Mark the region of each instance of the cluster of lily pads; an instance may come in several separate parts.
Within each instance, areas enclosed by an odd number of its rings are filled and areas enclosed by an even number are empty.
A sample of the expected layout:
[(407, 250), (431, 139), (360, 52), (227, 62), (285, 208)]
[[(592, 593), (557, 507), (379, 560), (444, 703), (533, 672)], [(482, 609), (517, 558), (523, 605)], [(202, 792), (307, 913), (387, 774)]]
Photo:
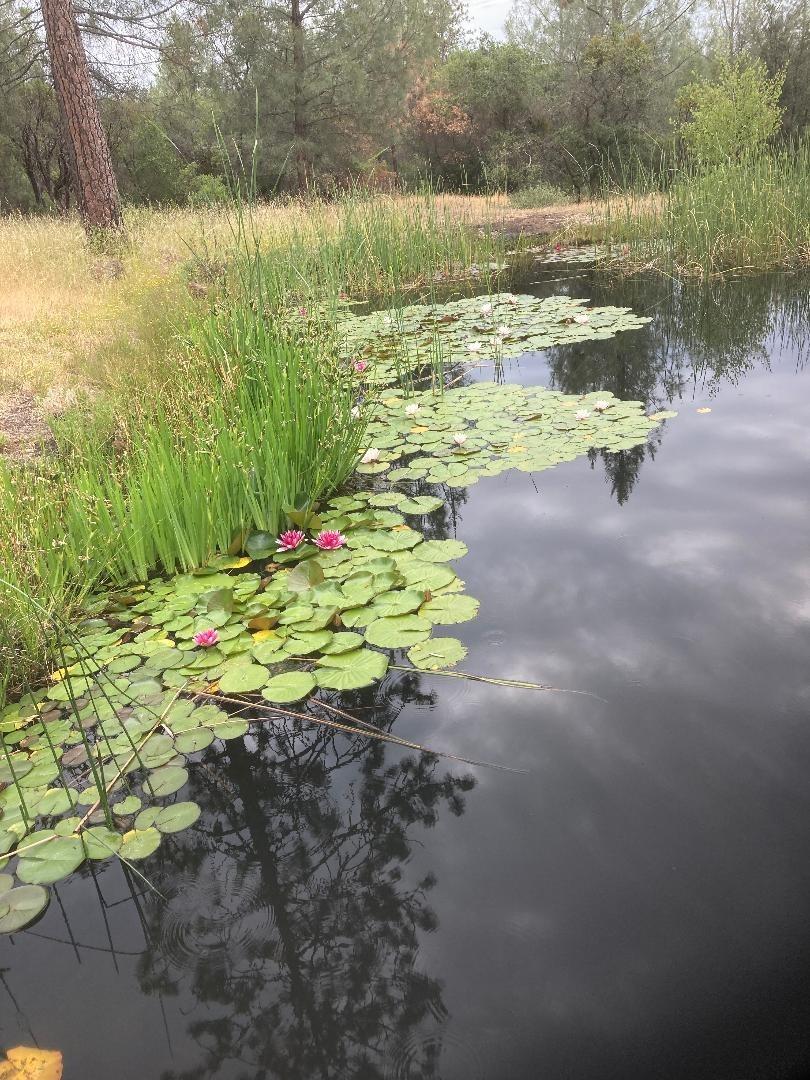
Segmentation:
[(467, 655), (462, 641), (434, 630), (474, 618), (479, 608), (450, 564), (467, 552), (458, 540), (429, 540), (406, 522), (405, 515), (428, 515), (443, 506), (440, 497), (415, 493), (413, 481), (461, 487), (511, 468), (534, 473), (598, 448), (616, 452), (645, 442), (651, 428), (674, 412), (645, 415), (642, 402), (624, 402), (607, 393), (572, 396), (538, 387), (479, 383), (438, 392), (389, 389), (398, 372), (440, 359), (445, 363), (495, 360), (562, 343), (604, 338), (648, 322), (621, 308), (587, 309), (583, 300), (497, 294), (436, 306), (416, 306), (343, 320), (347, 353), (362, 381), (381, 386), (356, 472), (380, 479), (388, 490), (337, 496), (319, 516), (290, 511), (291, 528), (278, 538), (260, 532), (248, 538), (245, 555), (222, 555), (194, 573), (145, 583), (96, 597), (64, 646), (63, 664), (50, 683), (0, 711), (0, 932), (13, 932), (31, 923), (48, 905), (47, 887), (83, 864), (117, 856), (131, 864), (155, 852), (163, 836), (192, 826), (201, 812), (193, 802), (175, 799), (188, 780), (188, 759), (219, 740), (242, 737), (253, 723), (306, 699), (365, 688), (386, 676), (395, 650), (404, 650), (412, 667), (429, 672), (454, 666)]
[(488, 297), (473, 297), (436, 305), (416, 305), (345, 317), (340, 324), (346, 357), (353, 359), (364, 379), (373, 384), (390, 385), (404, 368), (411, 371), (434, 366), (440, 361), (444, 365), (478, 363), (520, 356), (529, 351), (589, 340), (605, 340), (622, 331), (639, 328), (650, 320), (635, 315), (627, 308), (610, 307), (586, 308), (587, 300), (563, 296), (540, 299), (534, 296), (501, 293)]
[(422, 480), (454, 487), (468, 486), (484, 475), (496, 475), (513, 467), (525, 472), (539, 471), (576, 457), (595, 447), (615, 452), (641, 444), (658, 421), (677, 415), (669, 410), (645, 416), (643, 402), (623, 401), (606, 392), (575, 396), (543, 388), (506, 384), (475, 383), (438, 394), (428, 390), (405, 396), (400, 390), (387, 392), (366, 432), (370, 445), (357, 469), (362, 473), (384, 473), (390, 482)]
[(467, 654), (457, 638), (433, 634), (436, 627), (471, 620), (479, 610), (449, 563), (467, 553), (465, 545), (457, 540), (428, 540), (406, 523), (404, 514), (424, 515), (441, 507), (440, 498), (391, 492), (337, 497), (310, 528), (342, 536), (342, 545), (326, 550), (300, 544), (265, 561), (224, 555), (200, 571), (98, 597), (66, 649), (66, 663), (46, 686), (0, 712), (0, 872), (13, 865), (16, 881), (4, 872), (0, 880), (0, 931), (12, 932), (38, 916), (49, 900), (44, 886), (62, 879), (83, 863), (115, 856), (132, 863), (154, 852), (164, 836), (194, 824), (200, 809), (190, 801), (170, 801), (187, 782), (187, 759), (218, 740), (240, 737), (249, 730), (244, 706), (276, 707), (306, 699), (315, 691), (346, 691), (367, 687), (386, 675), (392, 650), (405, 650), (412, 666), (427, 671), (453, 666)]

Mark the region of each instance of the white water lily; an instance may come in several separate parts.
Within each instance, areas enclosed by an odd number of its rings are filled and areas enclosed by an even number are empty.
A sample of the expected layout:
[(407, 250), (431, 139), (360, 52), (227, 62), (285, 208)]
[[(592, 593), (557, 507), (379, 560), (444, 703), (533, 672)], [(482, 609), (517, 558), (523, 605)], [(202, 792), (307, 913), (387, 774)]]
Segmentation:
[(457, 432), (453, 434), (453, 440), (455, 444), (459, 446), (463, 445), (467, 438), (466, 434), (462, 432)]
[(361, 464), (369, 464), (377, 462), (380, 457), (380, 450), (377, 448), (370, 448), (365, 451), (361, 460)]
[(586, 313), (578, 313), (573, 316), (573, 322), (580, 324), (585, 324), (589, 322), (589, 315)]
[(383, 318), (384, 325), (389, 326), (393, 326), (393, 318), (389, 315), (385, 315)]
[(493, 310), (493, 305), (488, 302), (482, 305), (480, 309), (481, 314), (485, 316), (491, 315)]
[(405, 412), (406, 416), (414, 416), (419, 410), (419, 405), (416, 403), (412, 403), (405, 406)]
[(356, 419), (360, 417), (360, 413), (361, 411), (359, 406), (356, 405), (351, 408), (351, 414), (352, 418)]
[(610, 403), (608, 400), (600, 399), (594, 403), (593, 408), (598, 412), (603, 412), (610, 407)]
[(468, 351), (475, 353), (480, 352), (482, 348), (482, 343), (479, 341), (471, 341), (467, 343), (467, 347)]
[(575, 419), (578, 421), (588, 419), (591, 415), (589, 411), (585, 409), (580, 409), (575, 414)]
[(497, 327), (497, 333), (501, 338), (505, 338), (510, 336), (511, 332), (510, 328), (505, 324), (503, 324)]

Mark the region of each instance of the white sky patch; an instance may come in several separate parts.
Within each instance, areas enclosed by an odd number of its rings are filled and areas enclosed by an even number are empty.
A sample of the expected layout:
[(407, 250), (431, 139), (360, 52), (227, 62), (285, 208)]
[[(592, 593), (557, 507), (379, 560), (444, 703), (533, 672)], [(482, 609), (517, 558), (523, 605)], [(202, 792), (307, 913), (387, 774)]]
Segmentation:
[(468, 0), (468, 7), (471, 25), (476, 32), (485, 32), (498, 39), (503, 39), (505, 35), (505, 22), (511, 7), (509, 0)]

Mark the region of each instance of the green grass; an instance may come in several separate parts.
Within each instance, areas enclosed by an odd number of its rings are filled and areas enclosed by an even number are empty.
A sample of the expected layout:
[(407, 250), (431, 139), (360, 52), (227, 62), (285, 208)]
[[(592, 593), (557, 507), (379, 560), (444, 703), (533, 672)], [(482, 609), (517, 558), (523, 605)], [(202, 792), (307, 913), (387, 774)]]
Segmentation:
[(671, 183), (662, 184), (664, 177), (649, 176), (635, 191), (608, 195), (604, 217), (588, 227), (587, 238), (599, 242), (620, 242), (629, 245), (629, 265), (689, 275), (711, 276), (726, 273), (804, 268), (810, 264), (810, 142), (804, 141), (772, 153), (762, 152), (737, 162), (728, 162), (705, 170), (686, 166), (675, 173)]

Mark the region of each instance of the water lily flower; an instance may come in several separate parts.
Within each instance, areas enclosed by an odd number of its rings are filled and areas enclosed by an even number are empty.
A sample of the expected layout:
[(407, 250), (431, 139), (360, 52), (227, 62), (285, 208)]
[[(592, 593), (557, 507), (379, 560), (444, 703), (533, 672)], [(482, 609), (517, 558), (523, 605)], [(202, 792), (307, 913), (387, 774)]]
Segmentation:
[(314, 540), (315, 545), (322, 550), (335, 550), (343, 547), (346, 543), (346, 538), (340, 532), (333, 530), (322, 530)]
[(306, 317), (308, 313), (307, 308), (303, 307), (299, 308), (299, 315), (303, 317)]
[(600, 399), (594, 403), (593, 408), (598, 412), (603, 412), (610, 407), (610, 403), (608, 400)]
[(578, 421), (588, 419), (591, 415), (589, 411), (585, 409), (580, 409), (575, 414), (575, 419)]
[(493, 305), (488, 302), (482, 305), (480, 309), (481, 314), (485, 316), (491, 315), (493, 310)]
[(389, 315), (385, 315), (383, 318), (384, 325), (389, 326), (393, 326), (393, 318)]
[(209, 628), (195, 633), (193, 639), (196, 645), (207, 648), (214, 646), (219, 642), (219, 635), (217, 629), (213, 628)]
[(413, 416), (419, 411), (419, 407), (418, 403), (411, 403), (405, 406), (405, 416)]
[(554, 249), (555, 253), (559, 254), (562, 250), (562, 246), (560, 243), (556, 243), (554, 247)]
[(378, 461), (380, 457), (380, 449), (372, 447), (365, 451), (361, 460), (361, 464), (370, 464)]
[(482, 343), (478, 341), (471, 341), (467, 343), (467, 347), (468, 351), (475, 353), (480, 352), (482, 348)]
[(354, 362), (354, 370), (359, 373), (363, 372), (367, 369), (368, 365), (367, 361), (359, 359)]
[(359, 419), (361, 411), (359, 406), (356, 405), (351, 408), (351, 415), (353, 419)]
[(277, 539), (278, 549), (279, 552), (293, 551), (305, 542), (306, 537), (304, 532), (300, 530), (288, 530), (281, 533)]
[(510, 336), (511, 332), (510, 328), (505, 324), (503, 324), (497, 327), (497, 333), (501, 338), (505, 338)]
[(466, 434), (462, 432), (457, 432), (453, 434), (453, 440), (455, 444), (459, 446), (463, 445), (467, 438)]
[(573, 316), (573, 322), (580, 324), (585, 324), (589, 322), (589, 315), (585, 313), (578, 313)]

